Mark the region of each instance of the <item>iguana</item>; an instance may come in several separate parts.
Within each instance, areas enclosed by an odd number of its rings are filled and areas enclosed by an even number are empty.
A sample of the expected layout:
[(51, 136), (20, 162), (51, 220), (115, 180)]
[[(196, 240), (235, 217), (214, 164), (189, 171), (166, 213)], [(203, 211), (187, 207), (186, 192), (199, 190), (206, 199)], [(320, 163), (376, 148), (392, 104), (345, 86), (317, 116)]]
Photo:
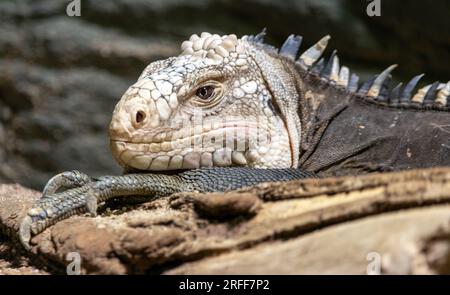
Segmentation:
[(26, 247), (32, 234), (37, 234), (59, 220), (85, 212), (96, 213), (97, 205), (109, 199), (122, 196), (145, 196), (149, 198), (164, 196), (183, 191), (224, 191), (267, 181), (280, 181), (308, 177), (335, 175), (352, 175), (364, 173), (450, 165), (450, 84), (434, 83), (411, 95), (422, 75), (416, 76), (404, 87), (400, 84), (393, 88), (388, 85), (394, 65), (359, 86), (359, 77), (340, 64), (335, 50), (328, 59), (321, 58), (331, 37), (325, 36), (302, 54), (298, 54), (302, 36), (290, 35), (279, 49), (264, 43), (264, 32), (238, 39), (235, 35), (195, 34), (181, 44), (181, 55), (150, 63), (138, 79), (125, 93), (115, 107), (109, 130), (112, 154), (125, 171), (125, 175), (92, 178), (78, 171), (64, 172), (53, 177), (44, 188), (43, 196), (22, 221), (19, 236)]

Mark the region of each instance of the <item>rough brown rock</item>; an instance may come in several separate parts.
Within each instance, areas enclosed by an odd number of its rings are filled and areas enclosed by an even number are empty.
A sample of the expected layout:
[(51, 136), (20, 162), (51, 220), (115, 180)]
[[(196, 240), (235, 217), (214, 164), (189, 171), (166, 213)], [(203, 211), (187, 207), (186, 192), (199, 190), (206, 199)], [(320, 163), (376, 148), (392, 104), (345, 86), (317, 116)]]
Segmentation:
[[(270, 183), (223, 194), (180, 194), (138, 205), (103, 210), (99, 217), (73, 217), (59, 223), (33, 238), (31, 252), (27, 253), (34, 265), (45, 266), (53, 273), (64, 273), (67, 263), (66, 256), (75, 251), (82, 256), (81, 273), (110, 274), (157, 273), (365, 273), (368, 263), (366, 259), (369, 253), (376, 252), (381, 255), (381, 272), (386, 273), (449, 273), (450, 243), (450, 195), (450, 168), (443, 168), (364, 176), (301, 180), (282, 183)], [(5, 228), (16, 228), (17, 221), (25, 208), (31, 204), (38, 194), (13, 186), (2, 186), (1, 206), (9, 210), (0, 210), (0, 224)]]
[(16, 220), (18, 215), (25, 213), (30, 204), (39, 197), (39, 193), (22, 187), (19, 185), (0, 185), (0, 267), (0, 275), (5, 274), (17, 275), (18, 274), (48, 274), (44, 269), (35, 267), (30, 263), (29, 259), (14, 247), (10, 240), (8, 241), (4, 234), (2, 237), (2, 232), (9, 231), (15, 228)]
[(44, 270), (31, 265), (27, 257), (24, 256), (17, 253), (17, 250), (13, 248), (10, 244), (6, 244), (0, 237), (0, 275), (31, 275), (50, 274)]

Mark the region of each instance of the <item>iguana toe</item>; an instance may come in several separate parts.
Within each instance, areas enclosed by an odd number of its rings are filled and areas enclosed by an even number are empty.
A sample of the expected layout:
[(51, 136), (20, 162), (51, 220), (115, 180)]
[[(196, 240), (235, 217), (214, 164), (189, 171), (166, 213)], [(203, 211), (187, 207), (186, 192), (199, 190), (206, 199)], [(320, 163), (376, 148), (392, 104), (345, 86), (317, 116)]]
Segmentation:
[(82, 186), (95, 180), (86, 174), (76, 170), (66, 171), (56, 175), (51, 178), (47, 183), (44, 188), (42, 198), (46, 198), (51, 195), (55, 193), (62, 188), (68, 189)]

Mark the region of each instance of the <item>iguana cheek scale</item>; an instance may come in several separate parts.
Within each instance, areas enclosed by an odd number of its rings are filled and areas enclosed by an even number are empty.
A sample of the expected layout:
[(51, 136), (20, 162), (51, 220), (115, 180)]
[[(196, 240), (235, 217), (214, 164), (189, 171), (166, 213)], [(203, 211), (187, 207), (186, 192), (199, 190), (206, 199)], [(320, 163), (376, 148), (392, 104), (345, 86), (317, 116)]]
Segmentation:
[[(341, 64), (334, 50), (327, 61), (321, 57), (330, 39), (327, 35), (297, 58), (302, 38), (291, 34), (279, 50), (263, 42), (265, 31), (255, 36), (245, 36), (239, 39), (234, 35), (219, 36), (206, 33), (191, 36), (189, 40), (182, 43), (180, 56), (151, 63), (133, 85), (125, 93), (115, 108), (110, 126), (111, 149), (115, 159), (130, 174), (93, 178), (76, 171), (65, 172), (55, 176), (47, 183), (42, 197), (23, 220), (20, 228), (19, 237), (25, 247), (29, 245), (30, 238), (61, 219), (87, 212), (95, 215), (98, 205), (111, 198), (141, 195), (150, 199), (185, 191), (224, 191), (267, 181), (282, 181), (319, 175), (343, 175), (450, 165), (449, 109), (450, 82), (446, 84), (437, 82), (423, 88), (413, 95), (413, 91), (422, 75), (415, 77), (404, 87), (400, 84), (393, 88), (389, 86), (390, 74), (395, 65), (359, 86), (359, 77)], [(163, 175), (147, 171), (166, 171)]]

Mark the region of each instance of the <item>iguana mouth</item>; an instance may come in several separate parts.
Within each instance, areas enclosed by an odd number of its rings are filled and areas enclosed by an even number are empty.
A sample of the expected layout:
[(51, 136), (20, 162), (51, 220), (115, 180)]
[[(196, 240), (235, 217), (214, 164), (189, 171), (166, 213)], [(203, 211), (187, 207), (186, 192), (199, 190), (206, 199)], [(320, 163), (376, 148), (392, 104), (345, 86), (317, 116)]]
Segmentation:
[(228, 123), (217, 125), (215, 129), (202, 130), (194, 128), (185, 129), (183, 133), (165, 132), (163, 137), (158, 133), (155, 140), (145, 140), (141, 139), (127, 140), (111, 138), (110, 144), (113, 156), (121, 166), (127, 166), (142, 170), (156, 171), (186, 169), (205, 167), (223, 167), (248, 165), (257, 161), (260, 155), (267, 152), (267, 147), (272, 142), (272, 138), (267, 131), (253, 123), (242, 122), (238, 123)]

